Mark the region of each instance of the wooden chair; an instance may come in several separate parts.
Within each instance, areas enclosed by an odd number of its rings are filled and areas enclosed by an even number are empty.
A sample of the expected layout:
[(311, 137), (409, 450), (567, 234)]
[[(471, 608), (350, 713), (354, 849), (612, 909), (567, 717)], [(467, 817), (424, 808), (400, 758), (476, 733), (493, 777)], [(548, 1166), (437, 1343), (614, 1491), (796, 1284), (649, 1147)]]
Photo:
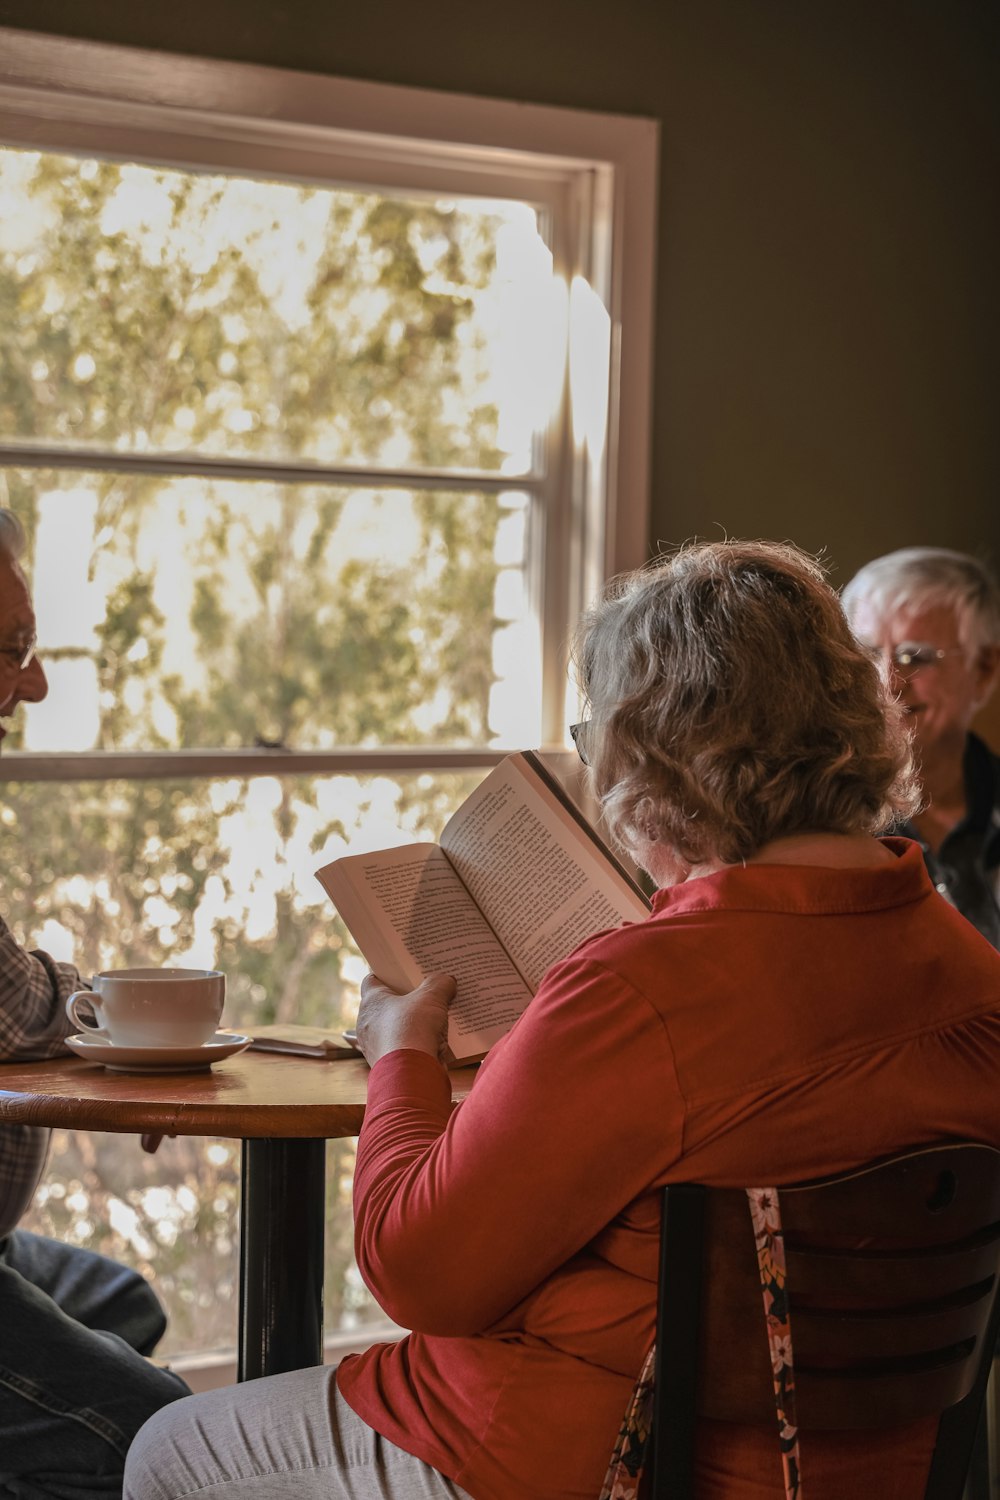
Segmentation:
[[(961, 1500), (1000, 1321), (1000, 1152), (979, 1144), (957, 1144), (914, 1151), (849, 1175), (780, 1189), (805, 1500), (809, 1500), (809, 1432), (903, 1425), (939, 1414), (938, 1436), (924, 1500)], [(651, 1500), (686, 1500), (694, 1494), (695, 1424), (698, 1416), (737, 1423), (769, 1424), (774, 1432), (776, 1480), (781, 1474), (772, 1379), (751, 1221), (745, 1191), (681, 1184), (664, 1190), (652, 1461), (647, 1460), (645, 1494)]]

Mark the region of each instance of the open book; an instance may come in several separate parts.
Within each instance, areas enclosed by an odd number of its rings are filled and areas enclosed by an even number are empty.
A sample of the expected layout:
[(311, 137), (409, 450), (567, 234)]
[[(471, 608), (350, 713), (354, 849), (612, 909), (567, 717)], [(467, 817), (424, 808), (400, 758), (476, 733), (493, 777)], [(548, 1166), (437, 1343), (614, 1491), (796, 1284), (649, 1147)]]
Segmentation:
[(426, 843), (339, 858), (316, 873), (373, 971), (392, 988), (409, 991), (431, 970), (454, 974), (458, 992), (451, 1008), (448, 1041), (452, 1062), (478, 1061), (523, 1012), (548, 967), (594, 933), (649, 914), (648, 899), (534, 752), (509, 755), (486, 778), (449, 820), (437, 845)]

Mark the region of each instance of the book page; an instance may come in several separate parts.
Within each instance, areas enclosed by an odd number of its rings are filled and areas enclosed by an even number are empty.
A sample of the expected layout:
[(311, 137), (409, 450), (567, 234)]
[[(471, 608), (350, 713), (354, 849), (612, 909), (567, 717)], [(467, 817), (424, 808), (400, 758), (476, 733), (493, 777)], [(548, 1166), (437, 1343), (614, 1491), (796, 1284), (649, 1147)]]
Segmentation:
[(440, 841), (461, 880), (477, 903), (533, 993), (548, 967), (596, 932), (648, 916), (649, 904), (614, 867), (610, 860), (517, 755), (502, 762), (449, 821)]
[(456, 1060), (480, 1056), (513, 1024), (531, 998), (529, 989), (438, 846), (421, 844), (367, 855), (347, 856), (316, 872), (375, 973), (394, 988), (409, 989), (430, 971), (444, 971), (456, 977), (457, 992), (450, 1011), (449, 1047)]

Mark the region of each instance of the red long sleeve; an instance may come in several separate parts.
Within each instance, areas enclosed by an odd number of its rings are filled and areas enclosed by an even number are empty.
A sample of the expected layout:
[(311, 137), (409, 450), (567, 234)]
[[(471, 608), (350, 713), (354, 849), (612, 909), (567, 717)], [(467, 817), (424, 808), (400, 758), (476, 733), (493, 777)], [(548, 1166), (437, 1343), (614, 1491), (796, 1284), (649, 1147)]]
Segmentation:
[[(1000, 956), (930, 887), (917, 845), (890, 840), (896, 862), (868, 872), (785, 866), (734, 868), (657, 895), (650, 919), (596, 937), (551, 971), (517, 1027), (489, 1054), (466, 1101), (452, 1113), (446, 1073), (423, 1053), (395, 1052), (374, 1067), (355, 1180), (356, 1240), (361, 1271), (386, 1310), (414, 1334), (342, 1364), (337, 1381), (348, 1402), (376, 1431), (454, 1479), (477, 1500), (593, 1500), (654, 1324), (659, 1188), (669, 1179), (746, 1186), (764, 1175), (780, 1184), (835, 1172), (918, 1143), (965, 1136), (1000, 1145)], [(810, 1489), (821, 1497), (874, 1487), (890, 1465), (902, 1500), (921, 1494), (930, 1440), (926, 1433), (809, 1442)], [(781, 1486), (775, 1434), (736, 1428), (707, 1435), (699, 1482), (711, 1500), (779, 1500)]]

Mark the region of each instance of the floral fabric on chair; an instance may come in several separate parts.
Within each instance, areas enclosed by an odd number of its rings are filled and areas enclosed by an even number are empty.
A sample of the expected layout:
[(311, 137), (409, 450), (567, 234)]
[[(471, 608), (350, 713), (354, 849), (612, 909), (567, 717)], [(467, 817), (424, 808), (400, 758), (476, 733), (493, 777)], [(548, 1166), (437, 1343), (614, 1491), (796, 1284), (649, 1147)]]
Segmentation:
[[(779, 1449), (782, 1463), (786, 1500), (802, 1500), (792, 1344), (786, 1284), (786, 1267), (778, 1190), (774, 1188), (746, 1189), (753, 1226), (774, 1387)], [(652, 1422), (655, 1373), (655, 1344), (646, 1357), (621, 1424), (599, 1500), (636, 1500), (647, 1456)]]

